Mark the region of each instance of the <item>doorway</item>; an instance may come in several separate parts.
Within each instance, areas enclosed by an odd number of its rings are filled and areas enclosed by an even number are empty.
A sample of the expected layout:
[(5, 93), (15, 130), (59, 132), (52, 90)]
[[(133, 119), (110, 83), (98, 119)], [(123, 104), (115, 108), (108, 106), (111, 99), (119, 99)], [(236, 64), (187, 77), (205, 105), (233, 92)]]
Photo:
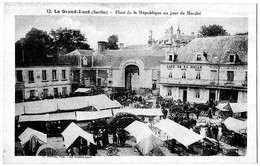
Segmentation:
[(125, 89), (128, 90), (135, 90), (139, 89), (140, 84), (139, 81), (140, 76), (139, 75), (139, 68), (135, 65), (128, 65), (125, 69)]

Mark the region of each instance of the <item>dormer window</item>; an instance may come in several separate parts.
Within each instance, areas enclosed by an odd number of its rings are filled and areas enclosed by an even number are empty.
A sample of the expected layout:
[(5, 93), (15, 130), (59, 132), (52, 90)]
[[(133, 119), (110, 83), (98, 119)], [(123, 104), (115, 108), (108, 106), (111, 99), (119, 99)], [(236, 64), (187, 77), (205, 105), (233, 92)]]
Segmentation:
[(195, 55), (197, 56), (196, 59), (197, 61), (201, 61), (202, 59), (202, 55), (200, 54)]
[(169, 55), (169, 61), (172, 61), (172, 55)]
[(234, 54), (230, 54), (229, 57), (229, 62), (235, 62), (235, 55)]
[(87, 57), (84, 56), (82, 59), (83, 61), (83, 65), (88, 65), (88, 61)]

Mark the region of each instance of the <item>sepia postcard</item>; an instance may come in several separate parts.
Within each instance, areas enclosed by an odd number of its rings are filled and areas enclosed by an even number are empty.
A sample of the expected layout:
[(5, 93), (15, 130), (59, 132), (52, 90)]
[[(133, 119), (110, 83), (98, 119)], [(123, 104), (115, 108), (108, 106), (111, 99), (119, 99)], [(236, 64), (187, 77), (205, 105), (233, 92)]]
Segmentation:
[(161, 3), (115, 3), (65, 2), (4, 2), (4, 35), (3, 78), (3, 162), (15, 164), (127, 164), (227, 164), (253, 164), (257, 162), (258, 151), (257, 74), (257, 3), (186, 3), (175, 2)]

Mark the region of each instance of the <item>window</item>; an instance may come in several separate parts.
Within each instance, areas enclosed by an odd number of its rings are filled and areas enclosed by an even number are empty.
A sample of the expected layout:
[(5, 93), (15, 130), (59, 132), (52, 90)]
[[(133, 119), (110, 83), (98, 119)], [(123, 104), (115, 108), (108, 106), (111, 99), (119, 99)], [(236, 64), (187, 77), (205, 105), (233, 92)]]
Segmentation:
[(169, 61), (172, 61), (172, 55), (169, 55)]
[(152, 89), (153, 90), (157, 89), (156, 88), (156, 84), (158, 82), (155, 80), (153, 80)]
[(229, 62), (235, 62), (235, 56), (236, 55), (233, 54), (229, 55)]
[(45, 81), (47, 80), (47, 74), (46, 70), (42, 70), (42, 80)]
[(195, 91), (195, 98), (200, 98), (200, 93), (199, 89)]
[(65, 96), (67, 95), (67, 87), (62, 87), (62, 95)]
[(171, 88), (167, 88), (167, 96), (172, 96), (172, 93)]
[(101, 78), (97, 78), (97, 86), (101, 86)]
[(197, 71), (196, 79), (201, 79), (200, 72), (201, 71)]
[(43, 98), (47, 98), (48, 94), (48, 89), (43, 89)]
[(56, 70), (52, 70), (52, 80), (57, 80), (57, 75)]
[(62, 70), (62, 79), (65, 80), (66, 80), (66, 70)]
[(227, 81), (234, 81), (234, 71), (227, 71)]
[(201, 54), (197, 54), (197, 61), (201, 61)]
[(216, 81), (217, 79), (217, 70), (211, 70), (211, 79), (212, 81)]
[(32, 71), (28, 71), (29, 78), (29, 82), (34, 82), (34, 72)]
[(172, 78), (172, 72), (170, 70), (169, 75), (169, 76), (167, 77)]
[(186, 78), (186, 71), (184, 69), (182, 72), (182, 78)]
[(177, 60), (178, 55), (176, 54), (174, 54), (174, 62), (178, 61)]
[(88, 65), (88, 61), (87, 57), (84, 56), (82, 59), (83, 59), (83, 65)]
[(54, 97), (57, 98), (58, 96), (58, 88), (54, 88)]
[(35, 90), (30, 90), (30, 98), (34, 98), (35, 96)]
[(16, 73), (17, 82), (23, 82), (22, 70), (17, 70)]

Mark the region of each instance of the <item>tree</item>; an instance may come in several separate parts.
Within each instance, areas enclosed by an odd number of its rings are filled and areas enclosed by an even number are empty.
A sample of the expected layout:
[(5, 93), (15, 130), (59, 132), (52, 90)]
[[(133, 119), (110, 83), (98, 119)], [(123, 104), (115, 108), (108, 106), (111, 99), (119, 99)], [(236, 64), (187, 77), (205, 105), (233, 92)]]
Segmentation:
[(123, 129), (136, 120), (138, 121), (142, 121), (135, 115), (130, 113), (122, 112), (123, 113), (118, 113), (113, 117), (110, 118), (108, 126), (109, 129), (112, 133), (116, 131), (118, 127), (119, 128), (123, 128)]
[(106, 49), (117, 50), (118, 48), (118, 43), (117, 45), (118, 39), (118, 35), (113, 35), (108, 38), (108, 42), (106, 46), (108, 48)]
[(213, 24), (215, 25), (204, 26), (206, 25), (202, 26), (201, 27), (199, 33), (203, 36), (225, 36), (229, 35), (223, 27), (219, 25)]
[(56, 30), (54, 30), (52, 29), (50, 33), (51, 38), (53, 39), (53, 43), (56, 50), (57, 50), (57, 54), (64, 54), (72, 51), (78, 48), (83, 49), (88, 49), (89, 51), (90, 47), (88, 43), (87, 44), (87, 39), (84, 34), (82, 34), (80, 30), (71, 29), (63, 28), (65, 29), (60, 28)]
[(51, 38), (46, 31), (44, 31), (34, 28), (32, 28), (25, 36), (25, 38), (22, 38), (15, 43), (15, 51), (16, 65), (41, 65), (44, 63), (50, 63), (48, 62), (53, 60), (47, 57), (47, 55), (52, 55), (55, 53), (55, 49), (54, 51), (51, 46), (52, 44), (52, 40)]

